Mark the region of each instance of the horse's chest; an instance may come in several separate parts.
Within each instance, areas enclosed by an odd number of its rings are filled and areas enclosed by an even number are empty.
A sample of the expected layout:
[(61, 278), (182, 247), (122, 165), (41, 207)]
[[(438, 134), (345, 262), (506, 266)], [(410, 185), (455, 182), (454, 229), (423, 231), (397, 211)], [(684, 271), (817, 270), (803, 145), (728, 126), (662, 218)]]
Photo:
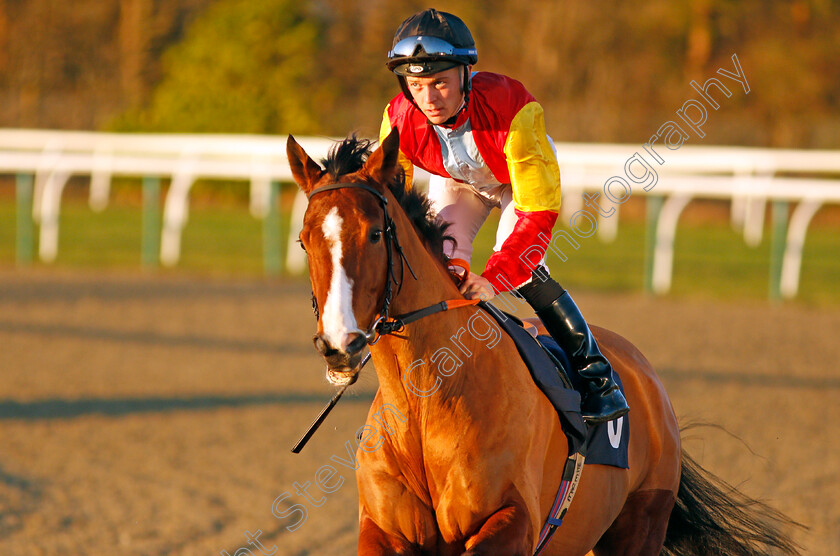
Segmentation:
[(504, 487), (494, 479), (483, 474), (449, 470), (434, 497), (434, 514), (441, 537), (447, 542), (453, 542), (464, 539), (473, 532), (502, 504)]

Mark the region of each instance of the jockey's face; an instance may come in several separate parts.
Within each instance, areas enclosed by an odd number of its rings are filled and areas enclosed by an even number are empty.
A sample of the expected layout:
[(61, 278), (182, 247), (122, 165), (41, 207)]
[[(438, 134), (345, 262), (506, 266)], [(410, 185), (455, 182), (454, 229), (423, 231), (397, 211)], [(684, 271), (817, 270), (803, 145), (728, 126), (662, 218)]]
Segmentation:
[(415, 102), (430, 122), (434, 124), (442, 124), (458, 112), (463, 102), (462, 81), (463, 69), (460, 65), (426, 77), (406, 77), (406, 82)]

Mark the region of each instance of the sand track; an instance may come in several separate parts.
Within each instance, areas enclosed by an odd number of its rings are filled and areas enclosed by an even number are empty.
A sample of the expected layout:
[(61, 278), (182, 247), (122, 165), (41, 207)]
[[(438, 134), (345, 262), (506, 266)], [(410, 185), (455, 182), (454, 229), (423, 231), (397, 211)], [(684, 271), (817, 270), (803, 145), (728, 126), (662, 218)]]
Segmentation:
[[(271, 514), (276, 497), (313, 478), (316, 470), (344, 451), (344, 444), (362, 423), (377, 383), (372, 371), (363, 376), (300, 456), (288, 450), (331, 394), (310, 341), (314, 326), (305, 283), (238, 281), (86, 273), (0, 270), (0, 555), (216, 555), (246, 546), (245, 532), (261, 531), (260, 541), (286, 555), (355, 554), (357, 501), (353, 474), (343, 468), (344, 484), (318, 507), (310, 506), (307, 521), (293, 533)], [(797, 537), (812, 555), (840, 554), (840, 402), (840, 312), (799, 307), (650, 299), (637, 295), (600, 295), (572, 292), (589, 320), (628, 336), (659, 369), (681, 420), (719, 423), (742, 441), (716, 429), (695, 430), (684, 444), (701, 463), (751, 495), (765, 499), (812, 529)], [(299, 498), (293, 494), (274, 508), (281, 512)]]

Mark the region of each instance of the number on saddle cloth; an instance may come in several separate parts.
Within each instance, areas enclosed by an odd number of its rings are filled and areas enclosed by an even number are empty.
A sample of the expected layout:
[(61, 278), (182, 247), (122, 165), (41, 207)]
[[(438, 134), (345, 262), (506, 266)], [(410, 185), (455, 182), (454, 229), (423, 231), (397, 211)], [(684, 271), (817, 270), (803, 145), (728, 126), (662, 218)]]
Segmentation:
[[(585, 450), (587, 464), (597, 464), (613, 466), (625, 469), (629, 467), (628, 458), (629, 436), (629, 414), (609, 422), (588, 426)], [(570, 363), (567, 354), (563, 351), (552, 337), (545, 335), (539, 335), (537, 340), (543, 348), (561, 367), (565, 371), (565, 375), (570, 382), (570, 387), (580, 390), (583, 380)], [(616, 381), (623, 394), (624, 390), (619, 374), (615, 373)]]

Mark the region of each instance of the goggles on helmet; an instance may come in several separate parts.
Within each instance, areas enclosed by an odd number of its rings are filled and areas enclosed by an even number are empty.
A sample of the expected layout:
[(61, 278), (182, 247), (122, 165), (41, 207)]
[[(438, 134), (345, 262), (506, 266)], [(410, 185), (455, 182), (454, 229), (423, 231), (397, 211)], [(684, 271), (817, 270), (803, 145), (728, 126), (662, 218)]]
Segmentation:
[(466, 56), (477, 57), (477, 52), (476, 48), (457, 48), (445, 40), (431, 36), (413, 36), (400, 40), (388, 53), (388, 57), (391, 59), (398, 57), (409, 57), (414, 56), (419, 46), (425, 54), (429, 56)]

